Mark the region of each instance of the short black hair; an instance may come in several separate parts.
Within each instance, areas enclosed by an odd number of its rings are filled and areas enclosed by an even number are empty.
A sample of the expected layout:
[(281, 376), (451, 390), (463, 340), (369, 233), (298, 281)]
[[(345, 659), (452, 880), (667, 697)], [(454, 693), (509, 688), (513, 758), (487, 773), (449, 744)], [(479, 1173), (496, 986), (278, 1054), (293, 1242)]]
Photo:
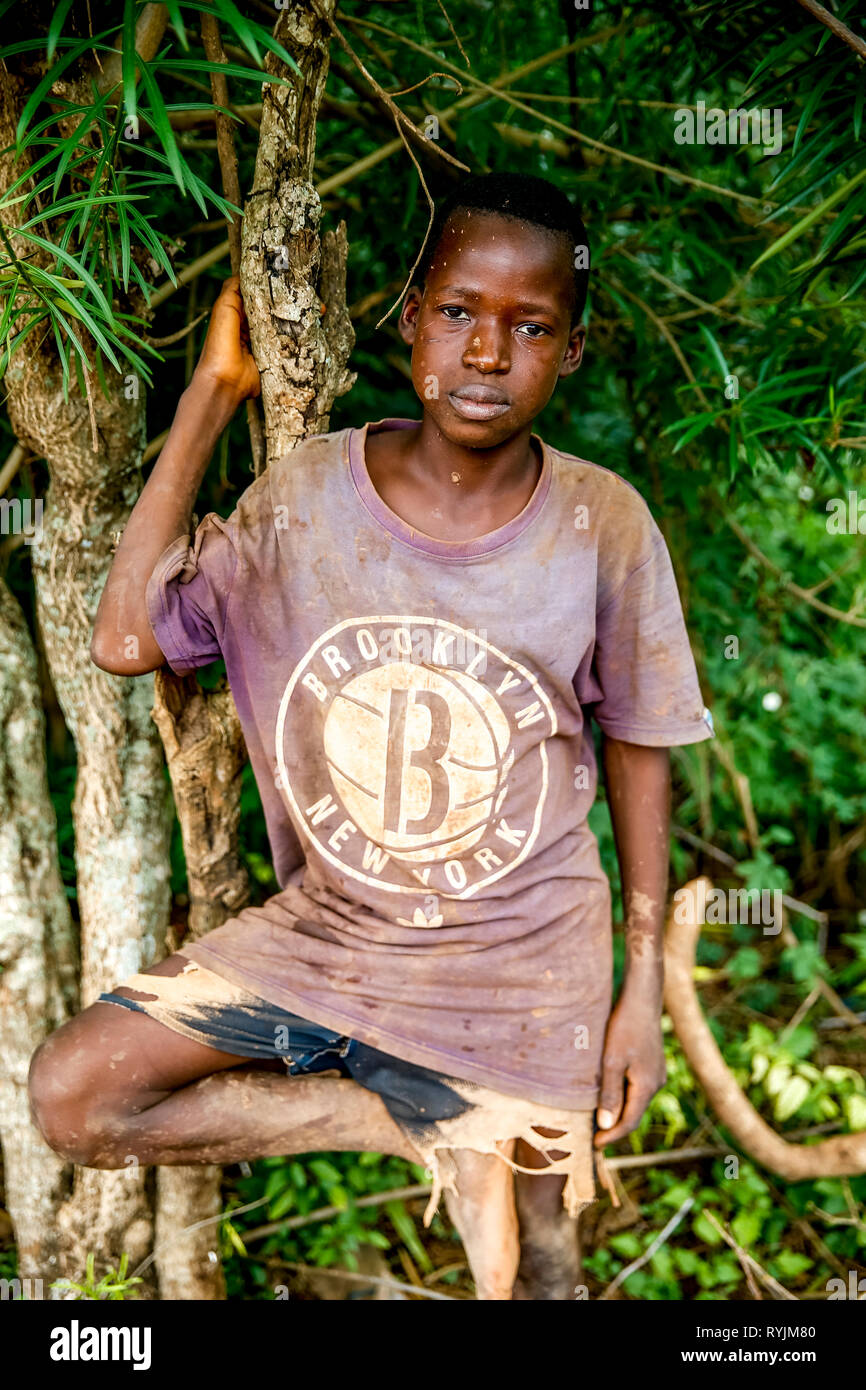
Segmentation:
[[(479, 210), (511, 218), (567, 235), (574, 249), (574, 299), (570, 327), (579, 321), (585, 308), (589, 275), (589, 255), (587, 233), (578, 210), (564, 192), (550, 181), (537, 176), (508, 172), (493, 172), (464, 179), (436, 208), (424, 250), (412, 280), (424, 289), (429, 271), (449, 218), (461, 210)], [(582, 255), (577, 254), (577, 248), (585, 248)]]

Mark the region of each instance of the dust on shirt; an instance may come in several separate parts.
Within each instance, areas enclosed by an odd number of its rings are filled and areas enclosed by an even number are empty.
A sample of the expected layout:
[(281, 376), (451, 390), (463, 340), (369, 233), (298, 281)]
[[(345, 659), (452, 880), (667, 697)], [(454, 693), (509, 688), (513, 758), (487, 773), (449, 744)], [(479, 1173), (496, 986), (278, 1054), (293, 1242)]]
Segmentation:
[(558, 450), (532, 435), (543, 461), (538, 483), (523, 512), (498, 530), (462, 543), (432, 538), (409, 526), (379, 498), (365, 465), (367, 433), (416, 426), (418, 421), (391, 418), (306, 439), (246, 489), (228, 520), (212, 513), (164, 550), (146, 588), (153, 633), (173, 671), (183, 673), (223, 656), (265, 813), (279, 892), (183, 949), (185, 954), (269, 1001), (409, 1061), (546, 1105), (588, 1110), (597, 1103), (605, 1029), (612, 1002), (611, 892), (587, 818), (596, 795), (597, 769), (590, 717), (613, 738), (650, 746), (688, 745), (714, 736), (702, 698), (672, 566), (663, 536), (638, 491), (613, 471)]

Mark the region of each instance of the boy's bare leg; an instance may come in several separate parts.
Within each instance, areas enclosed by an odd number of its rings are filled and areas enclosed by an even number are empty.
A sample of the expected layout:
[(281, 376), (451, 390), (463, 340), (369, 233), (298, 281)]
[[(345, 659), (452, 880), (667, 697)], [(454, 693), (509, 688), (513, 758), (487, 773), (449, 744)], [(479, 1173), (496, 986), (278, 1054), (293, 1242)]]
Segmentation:
[[(289, 1077), (189, 1039), (142, 1013), (128, 1011), (108, 1002), (97, 1002), (62, 1026), (36, 1050), (30, 1068), (30, 1093), (33, 1118), (49, 1145), (75, 1164), (106, 1169), (122, 1168), (133, 1154), (141, 1164), (229, 1163), (258, 1157), (324, 1149), (389, 1152), (418, 1162), (418, 1156), (389, 1114), (382, 1099), (347, 1078)], [(177, 960), (172, 956), (148, 973), (177, 973)]]
[[(49, 1145), (73, 1163), (104, 1169), (125, 1168), (131, 1154), (143, 1165), (223, 1164), (259, 1157), (325, 1149), (392, 1153), (417, 1163), (418, 1155), (389, 1114), (383, 1100), (349, 1078), (297, 1077), (260, 1067), (187, 1038), (144, 1014), (103, 1002), (94, 1004), (53, 1033), (37, 1050), (31, 1064), (30, 1089), (33, 1118)], [(512, 1171), (496, 1156), (456, 1150), (459, 1198), (446, 1194), (449, 1212), (463, 1240), (480, 1299), (510, 1299), (520, 1257)], [(145, 973), (177, 974), (180, 963), (172, 956)]]
[[(462, 1149), (450, 1150), (456, 1169), (457, 1196), (445, 1188), (447, 1211), (461, 1238), (476, 1286), (477, 1299), (485, 1301), (511, 1299), (520, 1255), (517, 1217), (515, 1206), (513, 1172), (497, 1155)], [(514, 1140), (502, 1148), (511, 1159), (514, 1149)]]
[[(536, 1176), (514, 1173), (515, 1198), (520, 1240), (520, 1261), (512, 1296), (515, 1301), (565, 1301), (574, 1299), (580, 1273), (580, 1256), (578, 1234), (578, 1218), (569, 1216), (563, 1206), (562, 1195), (566, 1179), (562, 1175)], [(543, 1168), (548, 1163), (543, 1155), (521, 1138), (517, 1144), (516, 1162), (524, 1167)]]

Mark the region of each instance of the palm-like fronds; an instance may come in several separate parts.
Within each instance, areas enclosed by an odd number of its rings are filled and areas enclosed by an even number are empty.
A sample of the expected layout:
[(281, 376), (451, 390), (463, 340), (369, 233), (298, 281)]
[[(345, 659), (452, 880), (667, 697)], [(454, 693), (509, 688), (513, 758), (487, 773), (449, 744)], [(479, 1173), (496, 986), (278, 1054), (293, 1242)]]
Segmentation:
[[(160, 233), (147, 208), (155, 191), (172, 182), (208, 216), (209, 206), (223, 216), (242, 212), (197, 174), (184, 157), (172, 130), (170, 112), (188, 110), (191, 103), (166, 101), (162, 88), (184, 74), (219, 72), (240, 81), (288, 83), (287, 79), (236, 63), (217, 64), (197, 57), (170, 58), (170, 42), (149, 62), (135, 52), (137, 0), (124, 0), (123, 21), (84, 39), (61, 36), (72, 0), (62, 0), (53, 14), (47, 35), (4, 46), (0, 54), (7, 61), (17, 55), (44, 51), (50, 65), (24, 105), (17, 127), (15, 142), (3, 151), (26, 163), (0, 203), (6, 215), (2, 239), (7, 258), (0, 262), (0, 377), (4, 374), (12, 354), (39, 323), (54, 335), (62, 365), (65, 397), (73, 360), (79, 383), (83, 367), (94, 368), (74, 324), (86, 329), (95, 344), (96, 374), (104, 381), (102, 356), (120, 373), (123, 361), (150, 385), (150, 370), (142, 353), (161, 356), (130, 329), (133, 324), (145, 325), (139, 316), (119, 312), (114, 302), (118, 288), (127, 296), (132, 280), (147, 300), (150, 288), (136, 260), (134, 248), (142, 248), (173, 283), (177, 281)], [(264, 49), (275, 53), (293, 70), (298, 66), (286, 49), (261, 25), (242, 16), (231, 0), (217, 0), (207, 7), (192, 0), (175, 0), (167, 6), (172, 26), (184, 50), (190, 51), (183, 10), (212, 13), (260, 66)], [(93, 101), (77, 104), (52, 93), (52, 87), (91, 54), (117, 55), (112, 38), (121, 32), (121, 79), (103, 92), (91, 77)], [(156, 144), (138, 139), (142, 124), (152, 130)], [(17, 253), (9, 232), (19, 246), (22, 240), (33, 245), (33, 253)], [(53, 107), (52, 113), (35, 119), (45, 102)], [(61, 136), (58, 122), (67, 122), (71, 133)], [(2, 0), (0, 21), (13, 1)], [(7, 213), (15, 207), (14, 226)]]

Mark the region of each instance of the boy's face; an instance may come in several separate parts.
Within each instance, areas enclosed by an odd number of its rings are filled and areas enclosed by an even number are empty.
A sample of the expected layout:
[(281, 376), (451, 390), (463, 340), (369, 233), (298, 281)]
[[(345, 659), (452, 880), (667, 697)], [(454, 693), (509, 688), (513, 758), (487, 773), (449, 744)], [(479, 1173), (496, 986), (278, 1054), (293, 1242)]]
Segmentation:
[(428, 273), (425, 292), (415, 285), (406, 294), (399, 322), (400, 333), (412, 349), (412, 381), (423, 407), (446, 438), (464, 447), (485, 449), (506, 441), (535, 418), (551, 397), (557, 381), (579, 367), (585, 340), (585, 328), (571, 325), (573, 265), (567, 237), (491, 213), (468, 209), (450, 218)]

